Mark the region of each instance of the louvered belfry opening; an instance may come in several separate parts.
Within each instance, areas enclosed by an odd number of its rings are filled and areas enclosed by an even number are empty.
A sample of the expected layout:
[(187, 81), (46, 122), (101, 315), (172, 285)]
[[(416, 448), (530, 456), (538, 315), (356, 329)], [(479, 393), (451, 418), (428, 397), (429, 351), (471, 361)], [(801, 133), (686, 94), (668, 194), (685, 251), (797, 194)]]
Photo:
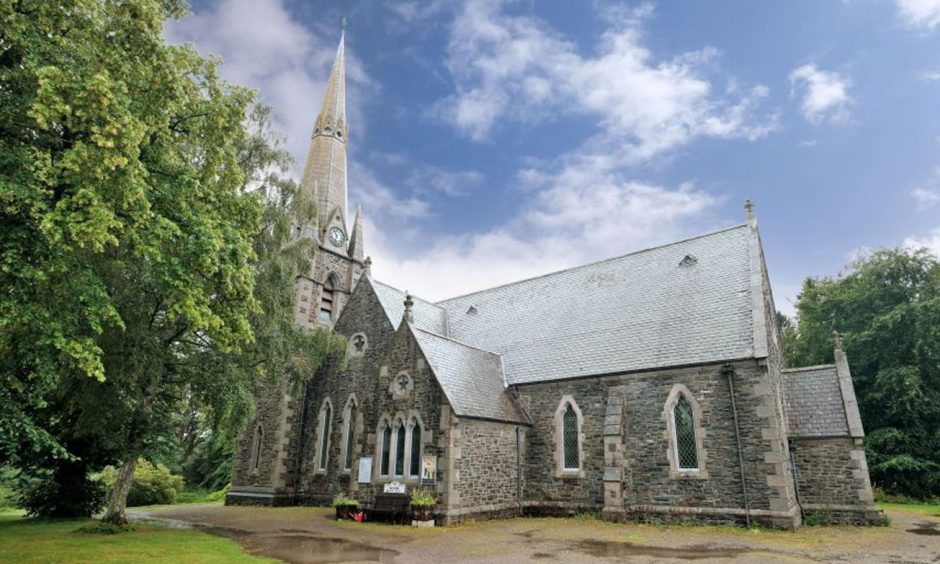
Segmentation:
[(696, 443), (693, 414), (691, 405), (685, 397), (680, 395), (674, 409), (676, 447), (679, 470), (694, 470), (698, 468)]
[(333, 318), (335, 287), (334, 277), (330, 276), (325, 282), (322, 288), (319, 312), (319, 320), (322, 322), (330, 322)]
[(578, 469), (580, 465), (578, 447), (578, 428), (577, 415), (569, 402), (563, 417), (563, 437), (564, 465), (566, 469)]

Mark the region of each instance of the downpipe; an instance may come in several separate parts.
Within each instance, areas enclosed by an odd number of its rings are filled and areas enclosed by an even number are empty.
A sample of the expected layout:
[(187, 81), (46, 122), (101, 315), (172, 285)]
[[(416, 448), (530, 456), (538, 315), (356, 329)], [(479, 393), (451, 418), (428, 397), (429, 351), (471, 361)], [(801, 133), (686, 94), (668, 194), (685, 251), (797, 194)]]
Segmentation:
[(745, 512), (746, 526), (750, 529), (751, 523), (749, 501), (744, 465), (743, 454), (736, 404), (736, 397), (734, 387), (734, 370), (729, 364), (723, 367), (722, 372), (727, 378), (729, 389), (735, 433), (738, 455), (739, 468)]

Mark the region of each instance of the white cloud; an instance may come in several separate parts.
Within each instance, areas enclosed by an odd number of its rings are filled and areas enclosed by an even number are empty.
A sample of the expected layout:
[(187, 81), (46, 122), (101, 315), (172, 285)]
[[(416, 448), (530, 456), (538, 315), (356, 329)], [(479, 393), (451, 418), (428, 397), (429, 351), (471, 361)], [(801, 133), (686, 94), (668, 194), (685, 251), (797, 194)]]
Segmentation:
[(894, 0), (900, 16), (906, 25), (915, 29), (931, 32), (940, 24), (940, 0)]
[(763, 85), (743, 90), (733, 87), (718, 95), (706, 75), (719, 53), (708, 47), (667, 59), (658, 59), (643, 43), (642, 21), (652, 11), (647, 4), (633, 11), (622, 9), (606, 11), (608, 27), (601, 35), (594, 56), (582, 56), (574, 44), (536, 17), (509, 13), (510, 2), (499, 0), (468, 0), (455, 19), (449, 40), (447, 63), (455, 81), (457, 92), (436, 104), (434, 113), (474, 140), (487, 140), (493, 129), (507, 122), (529, 123), (549, 120), (562, 115), (582, 115), (638, 161), (684, 144), (697, 137), (739, 137), (752, 139), (764, 136), (777, 125), (773, 117), (758, 119), (755, 115), (757, 103), (768, 94)]
[(911, 236), (904, 240), (904, 246), (911, 249), (926, 248), (940, 259), (940, 228), (935, 228), (930, 231), (927, 236)]
[[(196, 12), (179, 21), (169, 21), (164, 32), (168, 41), (174, 43), (194, 43), (201, 53), (219, 55), (223, 61), (220, 71), (223, 77), (235, 83), (257, 88), (265, 102), (273, 108), (275, 125), (286, 137), (287, 148), (296, 160), (295, 170), (302, 166), (314, 120), (320, 107), (330, 66), (334, 57), (340, 29), (316, 35), (294, 19), (282, 0), (220, 0), (205, 11)], [(364, 128), (362, 113), (358, 102), (363, 98), (355, 92), (375, 88), (353, 54), (347, 48), (347, 77), (351, 93), (348, 106), (353, 135), (361, 133)]]
[(828, 123), (839, 124), (846, 123), (849, 119), (852, 100), (848, 93), (850, 82), (847, 78), (836, 72), (818, 69), (815, 64), (810, 63), (799, 67), (793, 70), (789, 77), (792, 95), (802, 97), (801, 110), (806, 120), (814, 124)]
[(927, 209), (935, 205), (940, 202), (940, 189), (932, 188), (915, 188), (910, 193), (911, 195), (917, 202), (919, 210)]
[(926, 81), (940, 81), (940, 71), (933, 70), (935, 71), (926, 71), (922, 72), (919, 76), (921, 80)]

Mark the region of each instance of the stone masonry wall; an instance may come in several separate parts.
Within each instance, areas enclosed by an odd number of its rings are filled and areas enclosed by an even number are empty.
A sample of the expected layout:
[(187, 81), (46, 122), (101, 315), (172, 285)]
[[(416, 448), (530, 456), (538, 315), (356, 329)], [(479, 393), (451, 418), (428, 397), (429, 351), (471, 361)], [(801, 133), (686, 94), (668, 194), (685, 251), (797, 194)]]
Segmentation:
[[(459, 433), (459, 460), (456, 464), (455, 490), (456, 496), (451, 501), (449, 514), (451, 522), (458, 521), (461, 516), (506, 516), (517, 515), (519, 511), (519, 457), (524, 449), (517, 448), (517, 440), (523, 446), (526, 440), (525, 427), (515, 424), (460, 418), (452, 430)], [(520, 435), (517, 439), (517, 428)]]
[[(591, 378), (518, 386), (520, 402), (534, 421), (526, 451), (525, 502), (532, 511), (570, 512), (581, 509), (606, 510), (612, 506), (604, 500), (605, 473), (621, 486), (621, 518), (664, 519), (689, 519), (716, 522), (744, 522), (745, 506), (728, 381), (720, 365)], [(743, 361), (732, 364), (750, 517), (754, 520), (776, 527), (792, 527), (797, 524), (790, 513), (778, 511), (773, 501), (779, 499), (780, 487), (767, 477), (775, 475), (783, 460), (778, 449), (779, 435), (768, 431), (782, 426), (770, 395), (771, 382), (766, 366), (756, 361)], [(701, 473), (672, 472), (667, 452), (671, 446), (665, 405), (672, 389), (679, 383), (691, 393), (700, 411)], [(583, 415), (583, 477), (556, 476), (554, 414), (561, 398), (569, 394), (577, 403)], [(607, 437), (608, 447), (623, 453), (605, 461), (605, 420), (619, 416), (622, 421), (622, 440), (616, 445)], [(607, 467), (607, 461), (616, 461), (617, 466)], [(618, 412), (608, 417), (608, 407)], [(617, 398), (608, 405), (612, 393)]]
[[(278, 460), (277, 451), (278, 427), (282, 408), (283, 386), (270, 386), (262, 392), (258, 402), (254, 419), (240, 434), (237, 440), (233, 464), (232, 489), (242, 495), (233, 495), (227, 502), (271, 505), (274, 488), (273, 477)], [(254, 468), (255, 431), (261, 425), (263, 436), (258, 468)]]
[(881, 524), (884, 520), (883, 514), (874, 506), (864, 449), (860, 440), (847, 437), (818, 439), (793, 439), (795, 465), (801, 503), (807, 518), (826, 523)]

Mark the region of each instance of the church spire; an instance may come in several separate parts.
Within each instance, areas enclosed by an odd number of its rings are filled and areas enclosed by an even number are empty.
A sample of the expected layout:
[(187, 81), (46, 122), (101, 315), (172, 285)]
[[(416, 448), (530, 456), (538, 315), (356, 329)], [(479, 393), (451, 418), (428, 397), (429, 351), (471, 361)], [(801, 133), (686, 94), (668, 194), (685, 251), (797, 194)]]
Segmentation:
[(328, 226), (339, 218), (339, 223), (344, 229), (346, 225), (347, 197), (347, 177), (346, 148), (348, 133), (345, 103), (345, 22), (330, 74), (319, 114), (314, 124), (314, 128), (302, 179), (302, 188), (313, 193), (318, 209), (318, 234), (322, 242)]

